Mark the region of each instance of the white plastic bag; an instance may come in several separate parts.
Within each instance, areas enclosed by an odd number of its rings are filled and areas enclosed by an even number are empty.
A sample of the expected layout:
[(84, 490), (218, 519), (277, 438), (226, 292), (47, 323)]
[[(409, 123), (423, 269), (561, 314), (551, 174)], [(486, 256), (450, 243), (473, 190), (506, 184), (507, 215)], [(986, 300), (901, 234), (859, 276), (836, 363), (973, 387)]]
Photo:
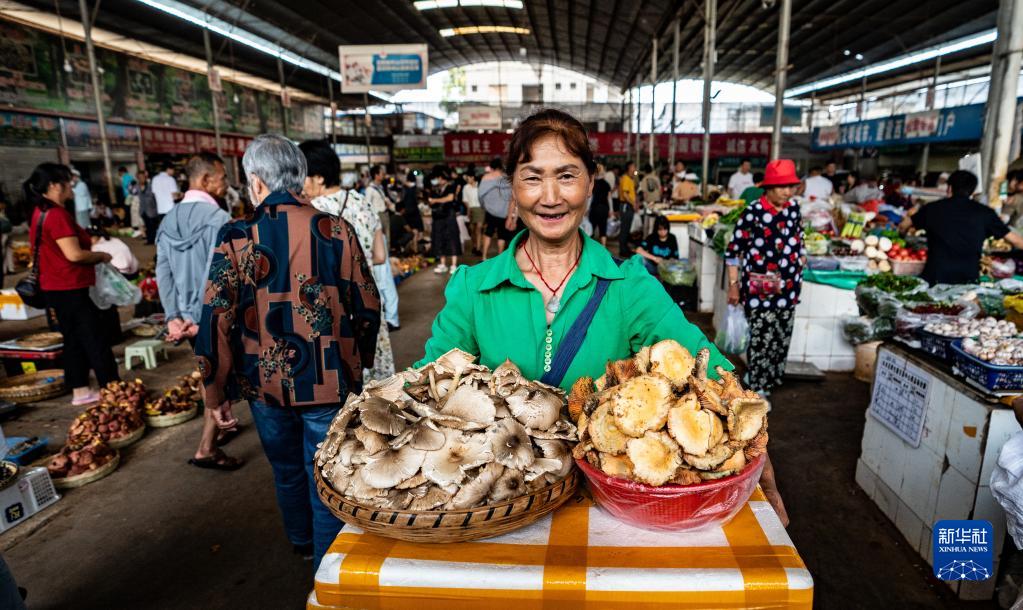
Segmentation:
[(128, 306), (138, 304), (142, 298), (141, 290), (127, 279), (109, 263), (100, 263), (95, 266), (96, 283), (90, 289), (90, 297), (99, 309), (105, 310), (113, 306)]
[(619, 219), (615, 218), (608, 218), (606, 225), (606, 233), (609, 238), (615, 238), (619, 235), (621, 228), (621, 224)]
[(630, 234), (633, 233), (642, 232), (643, 228), (643, 216), (638, 212), (633, 216), (632, 223), (630, 229)]
[(749, 334), (748, 323), (741, 305), (728, 305), (724, 327), (717, 334), (714, 342), (724, 353), (737, 354), (745, 352), (748, 346)]

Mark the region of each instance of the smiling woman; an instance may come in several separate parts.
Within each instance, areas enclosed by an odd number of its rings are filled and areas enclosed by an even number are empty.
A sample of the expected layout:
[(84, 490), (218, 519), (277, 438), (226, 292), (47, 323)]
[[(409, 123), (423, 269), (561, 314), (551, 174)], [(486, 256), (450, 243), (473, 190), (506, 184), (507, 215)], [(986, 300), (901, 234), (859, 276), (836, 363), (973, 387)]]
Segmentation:
[(510, 357), (526, 376), (568, 389), (579, 376), (600, 376), (607, 361), (627, 357), (646, 345), (671, 337), (694, 353), (707, 346), (712, 352), (711, 369), (718, 364), (730, 370), (731, 365), (686, 318), (657, 281), (646, 270), (640, 257), (619, 263), (608, 251), (579, 230), (593, 186), (596, 166), (585, 129), (579, 121), (562, 111), (545, 109), (523, 121), (510, 140), (507, 170), (513, 201), (526, 228), (502, 255), (470, 268), (460, 267), (446, 289), (447, 303), (433, 324), (433, 335), (426, 345), (425, 363), (456, 347), (480, 356), (481, 363), (494, 368)]
[[(471, 267), (459, 267), (445, 290), (446, 303), (434, 322), (424, 358), (414, 366), (422, 366), (456, 347), (479, 357), (479, 363), (494, 369), (508, 359), (517, 364), (524, 376), (568, 390), (580, 376), (600, 377), (608, 361), (630, 357), (643, 347), (672, 338), (694, 354), (705, 348), (710, 351), (709, 371), (734, 368), (687, 318), (645, 267), (641, 256), (617, 262), (604, 247), (578, 230), (593, 190), (595, 165), (585, 129), (579, 121), (562, 111), (547, 109), (534, 114), (522, 122), (511, 138), (507, 167), (513, 201), (526, 228), (513, 239), (508, 249), (497, 257)], [(780, 515), (785, 511), (773, 483), (773, 470), (768, 466), (760, 482)]]

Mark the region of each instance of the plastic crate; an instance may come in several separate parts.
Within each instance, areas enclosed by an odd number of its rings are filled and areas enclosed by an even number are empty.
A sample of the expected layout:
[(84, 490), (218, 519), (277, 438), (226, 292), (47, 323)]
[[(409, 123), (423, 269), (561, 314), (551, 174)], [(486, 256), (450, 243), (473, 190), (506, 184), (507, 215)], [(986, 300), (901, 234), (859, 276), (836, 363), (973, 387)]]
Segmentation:
[(889, 260), (894, 275), (903, 276), (917, 276), (921, 274), (926, 264), (926, 261), (915, 261), (893, 260)]
[(954, 369), (962, 376), (972, 380), (992, 392), (1023, 390), (1023, 366), (999, 366), (984, 361), (966, 352), (962, 347), (962, 340), (960, 339), (952, 343), (951, 348)]
[(949, 337), (929, 332), (921, 328), (917, 331), (917, 335), (920, 340), (922, 350), (939, 360), (943, 362), (950, 362), (952, 359), (951, 345), (956, 341), (961, 341), (961, 338), (955, 337)]

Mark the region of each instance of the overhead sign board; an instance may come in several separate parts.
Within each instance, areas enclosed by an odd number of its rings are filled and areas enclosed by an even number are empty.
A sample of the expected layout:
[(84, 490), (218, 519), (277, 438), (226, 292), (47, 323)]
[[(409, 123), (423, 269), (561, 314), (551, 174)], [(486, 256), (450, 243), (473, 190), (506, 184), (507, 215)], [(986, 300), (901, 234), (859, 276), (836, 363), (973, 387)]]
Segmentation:
[(462, 105), (458, 107), (458, 130), (500, 130), (502, 126), (502, 117), (500, 108), (483, 105)]
[(408, 89), (423, 89), (427, 88), (428, 62), (428, 52), (426, 44), (407, 44), (403, 45), (339, 45), (340, 70), (342, 77), (341, 89), (343, 93), (364, 93), (372, 90), (383, 91), (398, 91)]
[(812, 139), (812, 149), (819, 150), (833, 148), (890, 146), (934, 142), (972, 141), (981, 139), (985, 104), (966, 105), (841, 124), (836, 126), (814, 128)]

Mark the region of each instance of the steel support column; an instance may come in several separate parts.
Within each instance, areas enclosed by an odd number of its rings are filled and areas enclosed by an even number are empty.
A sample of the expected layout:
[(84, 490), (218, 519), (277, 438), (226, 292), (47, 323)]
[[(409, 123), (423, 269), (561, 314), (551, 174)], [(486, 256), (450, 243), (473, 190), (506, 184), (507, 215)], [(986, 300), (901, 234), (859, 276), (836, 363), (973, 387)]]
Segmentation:
[(998, 37), (993, 48), (990, 88), (987, 102), (981, 153), (981, 164), (983, 171), (980, 187), (986, 195), (989, 205), (1000, 206), (1000, 186), (1005, 179), (1010, 160), (1008, 156), (1011, 149), (1016, 111), (1016, 95), (1023, 52), (1023, 29), (1017, 24), (1023, 17), (1023, 0), (1003, 0), (999, 4), (997, 23)]
[(779, 27), (776, 69), (774, 121), (771, 150), (771, 160), (777, 159), (781, 156), (784, 103), (788, 63), (791, 16), (791, 0), (781, 0), (779, 20)]
[[(932, 83), (927, 93), (926, 100), (926, 110), (932, 110), (935, 104), (936, 90), (941, 68), (941, 56), (936, 58), (934, 73), (932, 79)], [(924, 144), (921, 156), (919, 172), (922, 186), (927, 174), (929, 161), (930, 143), (928, 142)]]
[(96, 111), (101, 143), (101, 149), (106, 177), (107, 188), (111, 205), (117, 202), (113, 177), (113, 171), (106, 128), (106, 123), (102, 103), (102, 91), (97, 66), (92, 36), (92, 21), (86, 0), (79, 0), (79, 6), (86, 45), (87, 56), (90, 72), (94, 103)]
[(656, 122), (656, 95), (657, 73), (658, 38), (654, 37), (652, 42), (651, 63), (651, 119), (650, 123), (651, 127), (648, 148), (648, 162), (652, 168), (655, 167), (655, 144)]
[[(220, 125), (220, 114), (217, 93), (210, 86), (211, 103), (215, 136), (215, 140), (216, 152), (218, 156), (223, 157)], [(208, 80), (214, 69), (213, 62), (209, 31), (208, 27), (203, 27), (203, 37), (207, 64)]]
[(669, 166), (673, 173), (676, 154), (676, 140), (675, 138), (676, 128), (677, 83), (679, 78), (679, 53), (680, 31), (680, 19), (676, 17), (674, 24), (673, 59), (672, 84), (672, 104), (670, 116), (671, 123), (669, 133)]
[(705, 0), (704, 37), (703, 70), (704, 80), (702, 110), (702, 125), (703, 129), (702, 152), (702, 194), (704, 199), (708, 198), (710, 177), (710, 153), (711, 93), (716, 57), (716, 22), (717, 0)]

